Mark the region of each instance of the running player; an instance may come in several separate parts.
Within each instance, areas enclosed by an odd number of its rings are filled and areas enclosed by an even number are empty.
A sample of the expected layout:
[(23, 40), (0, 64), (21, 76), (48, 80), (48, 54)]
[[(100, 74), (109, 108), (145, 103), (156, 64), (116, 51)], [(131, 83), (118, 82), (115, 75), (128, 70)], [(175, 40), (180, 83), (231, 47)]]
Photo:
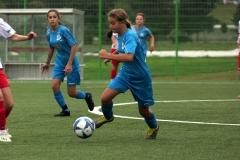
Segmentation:
[(146, 58), (147, 52), (147, 45), (146, 40), (149, 35), (150, 39), (150, 45), (149, 50), (151, 53), (154, 49), (154, 37), (152, 33), (149, 29), (144, 26), (145, 18), (145, 14), (143, 13), (137, 13), (135, 23), (136, 23), (133, 27), (133, 29), (136, 33), (137, 34), (144, 49), (144, 53)]
[(118, 74), (114, 80), (110, 82), (108, 86), (102, 94), (101, 99), (101, 108), (104, 115), (98, 119), (94, 120), (96, 128), (100, 128), (103, 124), (114, 121), (113, 109), (113, 100), (117, 95), (121, 93), (125, 93), (129, 88), (134, 98), (138, 103), (138, 108), (139, 112), (144, 118), (149, 128), (148, 127), (147, 135), (145, 139), (156, 139), (157, 133), (159, 129), (154, 113), (150, 110), (150, 106), (154, 105), (154, 100), (153, 96), (151, 74), (149, 69), (145, 61), (144, 50), (137, 36), (131, 29), (131, 24), (129, 20), (127, 15), (123, 9), (114, 9), (108, 13), (108, 18), (109, 26), (111, 30), (110, 32), (117, 33), (118, 47), (116, 54), (110, 54), (105, 50), (101, 50), (99, 53), (99, 58), (104, 59), (105, 66), (111, 60), (117, 60), (123, 63)]

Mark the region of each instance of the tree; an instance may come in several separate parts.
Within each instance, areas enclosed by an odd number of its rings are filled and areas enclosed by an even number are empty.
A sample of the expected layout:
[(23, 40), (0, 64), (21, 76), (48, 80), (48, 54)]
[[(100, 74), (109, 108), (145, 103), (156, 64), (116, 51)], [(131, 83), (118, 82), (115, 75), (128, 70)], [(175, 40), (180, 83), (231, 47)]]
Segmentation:
[(226, 23), (222, 23), (221, 26), (221, 31), (222, 33), (226, 33), (228, 30)]
[(135, 13), (133, 19), (135, 22), (135, 15), (139, 12), (141, 12), (145, 14), (146, 16), (145, 25), (152, 31), (154, 36), (156, 40), (167, 35), (171, 32), (174, 27), (175, 16), (174, 11), (174, 6), (172, 1), (166, 0), (148, 0), (146, 4), (146, 2), (142, 2), (136, 1), (131, 3), (131, 7), (132, 9)]
[(198, 40), (198, 34), (205, 31), (209, 32), (213, 31), (213, 27), (218, 21), (212, 17), (208, 15), (215, 7), (214, 2), (217, 2), (217, 0), (182, 0), (179, 4), (179, 30), (182, 34), (182, 36), (187, 36), (189, 41), (190, 40), (190, 36), (194, 34), (194, 33), (197, 34), (197, 42)]
[(0, 8), (6, 8), (6, 6), (4, 2), (1, 1), (3, 0), (0, 0)]
[[(238, 27), (238, 23), (240, 20), (240, 3), (239, 3), (236, 9), (236, 11), (233, 15), (233, 19), (230, 20), (232, 21), (234, 25)], [(237, 31), (236, 30), (236, 32), (237, 32)]]
[(39, 0), (36, 0), (29, 2), (27, 7), (30, 8), (46, 8), (45, 4), (41, 1)]

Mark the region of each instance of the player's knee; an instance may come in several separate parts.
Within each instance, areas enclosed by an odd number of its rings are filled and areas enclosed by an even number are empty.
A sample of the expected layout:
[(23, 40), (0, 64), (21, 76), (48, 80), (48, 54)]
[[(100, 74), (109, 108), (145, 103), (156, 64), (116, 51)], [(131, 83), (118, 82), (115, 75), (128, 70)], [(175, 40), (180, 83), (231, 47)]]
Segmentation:
[(7, 110), (11, 110), (13, 108), (14, 104), (13, 102), (6, 102), (4, 105), (5, 109)]
[(52, 84), (52, 89), (54, 93), (58, 92), (60, 88), (59, 85), (56, 85)]
[(151, 112), (149, 108), (150, 107), (139, 107), (139, 113), (142, 117), (147, 118), (151, 116)]
[(104, 96), (102, 96), (101, 99), (101, 103), (103, 106), (107, 106), (111, 101), (108, 97)]
[(69, 97), (76, 98), (77, 96), (78, 95), (74, 92), (68, 92)]

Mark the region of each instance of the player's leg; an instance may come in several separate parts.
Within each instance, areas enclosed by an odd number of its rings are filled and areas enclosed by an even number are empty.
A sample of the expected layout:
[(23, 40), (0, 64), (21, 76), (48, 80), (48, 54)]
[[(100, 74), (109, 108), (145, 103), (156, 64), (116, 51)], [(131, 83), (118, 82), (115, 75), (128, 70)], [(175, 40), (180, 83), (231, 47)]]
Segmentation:
[(61, 86), (62, 79), (57, 78), (53, 78), (52, 81), (52, 88), (54, 96), (55, 99), (61, 108), (63, 110), (59, 113), (54, 115), (55, 116), (70, 116), (70, 110), (69, 110), (62, 94), (62, 93), (60, 89), (60, 84)]
[[(5, 118), (7, 119), (9, 117), (10, 113), (11, 112), (14, 105), (13, 99), (12, 96), (10, 89), (10, 87), (4, 87), (6, 88), (2, 88), (2, 93), (4, 102), (5, 114)], [(9, 133), (7, 129), (6, 130), (7, 132), (10, 139), (12, 137)]]
[(6, 110), (6, 118), (8, 117), (14, 105), (13, 99), (12, 96), (10, 89), (10, 87), (4, 87), (6, 88), (2, 88), (3, 97), (4, 101), (4, 106)]
[(119, 61), (113, 60), (110, 62), (112, 63), (111, 76), (111, 80), (115, 79), (115, 78), (117, 74), (119, 63)]
[(103, 114), (103, 116), (93, 122), (95, 122), (95, 127), (98, 128), (102, 126), (104, 124), (108, 122), (110, 122), (114, 120), (113, 109), (112, 111), (113, 105), (113, 101), (112, 101), (118, 94), (126, 92), (128, 88), (126, 80), (126, 78), (125, 78), (120, 75), (121, 76), (117, 76), (115, 80), (111, 82), (102, 94), (101, 99), (101, 107)]
[[(4, 97), (8, 99), (6, 100), (9, 102), (11, 102), (10, 99), (12, 99), (11, 93), (9, 87), (10, 86), (5, 75), (1, 69), (0, 71), (0, 141), (7, 142), (11, 142), (10, 136), (9, 135), (5, 127), (6, 125), (6, 112), (4, 100)], [(10, 96), (11, 97), (6, 97), (6, 96)], [(4, 89), (4, 93), (3, 91)], [(13, 102), (12, 103), (13, 105)]]
[(80, 85), (80, 75), (79, 71), (75, 72), (70, 73), (72, 74), (67, 75), (67, 83), (68, 95), (71, 97), (79, 99), (85, 99), (86, 102), (90, 111), (92, 111), (94, 108), (94, 103), (92, 98), (92, 94), (90, 93), (86, 93), (80, 90), (76, 90), (76, 85)]
[(145, 139), (156, 139), (157, 133), (159, 129), (159, 124), (158, 126), (157, 121), (154, 114), (150, 109), (149, 106), (152, 106), (154, 103), (152, 88), (146, 86), (151, 86), (151, 81), (149, 82), (146, 81), (146, 83), (142, 83), (142, 85), (141, 89), (137, 88), (134, 87), (134, 83), (133, 86), (131, 89), (132, 94), (134, 98), (138, 103), (138, 107), (140, 115), (143, 117), (144, 117), (146, 124), (147, 122), (148, 127), (147, 136)]
[(10, 89), (10, 84), (9, 84), (6, 76), (2, 70), (0, 68), (0, 85), (1, 91), (0, 96), (0, 100), (3, 100), (4, 102), (4, 106), (6, 110), (6, 117), (8, 117), (14, 105), (13, 99), (12, 96)]
[(113, 106), (113, 102), (112, 101), (117, 95), (121, 93), (121, 92), (118, 91), (110, 88), (106, 88), (101, 97), (101, 107), (103, 114), (103, 116), (94, 121), (96, 129), (97, 128), (98, 128), (102, 126), (102, 125), (106, 123), (111, 122), (114, 120), (113, 109), (112, 111)]
[(159, 124), (158, 126), (154, 113), (148, 108), (150, 107), (147, 107), (143, 106), (145, 107), (138, 106), (139, 111), (140, 115), (144, 117), (145, 121), (149, 127), (147, 133), (147, 137), (144, 139), (156, 139), (157, 133), (159, 129)]
[[(112, 65), (111, 72), (110, 71), (110, 76), (111, 80), (115, 79), (115, 78), (117, 74), (118, 67), (119, 63), (119, 61), (113, 60), (111, 61)], [(115, 49), (111, 49), (111, 53), (112, 53), (117, 50)]]

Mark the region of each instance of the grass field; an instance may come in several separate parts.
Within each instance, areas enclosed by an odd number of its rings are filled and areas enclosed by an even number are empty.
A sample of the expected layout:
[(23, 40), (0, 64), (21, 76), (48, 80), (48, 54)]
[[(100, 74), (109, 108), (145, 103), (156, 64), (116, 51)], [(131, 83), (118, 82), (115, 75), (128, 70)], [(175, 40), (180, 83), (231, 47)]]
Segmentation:
[[(237, 69), (238, 65), (238, 61), (237, 57), (209, 57), (187, 58), (178, 58), (178, 65), (177, 70), (178, 80), (214, 80), (229, 80), (238, 81), (239, 78)], [(152, 57), (147, 57), (147, 63), (151, 71), (154, 80), (176, 80), (176, 57), (162, 57), (154, 56)], [(84, 68), (84, 80), (95, 80), (99, 79), (104, 80), (110, 80), (110, 72), (112, 65), (110, 62), (108, 67), (103, 64), (103, 60), (99, 59), (98, 56), (84, 56), (84, 62), (86, 65)]]
[[(240, 82), (234, 81), (218, 81), (204, 82), (206, 81), (165, 82), (153, 81), (154, 96), (156, 103), (152, 108), (160, 125), (160, 130), (156, 140), (144, 140), (147, 130), (147, 126), (139, 114), (135, 103), (129, 91), (120, 95), (114, 99), (114, 103), (119, 105), (114, 107), (114, 114), (118, 115), (112, 123), (107, 124), (96, 130), (93, 136), (88, 139), (81, 139), (74, 135), (72, 128), (73, 123), (79, 116), (87, 116), (95, 120), (100, 116), (87, 111), (87, 107), (84, 100), (78, 100), (67, 97), (66, 86), (63, 82), (62, 89), (66, 101), (71, 111), (71, 117), (55, 117), (52, 115), (60, 111), (60, 109), (54, 99), (52, 94), (50, 81), (10, 81), (12, 93), (15, 103), (15, 107), (9, 118), (7, 127), (12, 135), (12, 143), (0, 143), (1, 160), (51, 160), (66, 159), (77, 160), (81, 159), (94, 160), (114, 159), (125, 160), (131, 159), (136, 160), (143, 159), (170, 160), (174, 159), (179, 160), (201, 160), (205, 159), (218, 160), (240, 160), (240, 154), (239, 150), (240, 142), (240, 121), (239, 102), (236, 98), (239, 93), (240, 86)], [(100, 105), (100, 98), (101, 94), (107, 85), (109, 81), (83, 81), (78, 89), (92, 93), (96, 108)]]

